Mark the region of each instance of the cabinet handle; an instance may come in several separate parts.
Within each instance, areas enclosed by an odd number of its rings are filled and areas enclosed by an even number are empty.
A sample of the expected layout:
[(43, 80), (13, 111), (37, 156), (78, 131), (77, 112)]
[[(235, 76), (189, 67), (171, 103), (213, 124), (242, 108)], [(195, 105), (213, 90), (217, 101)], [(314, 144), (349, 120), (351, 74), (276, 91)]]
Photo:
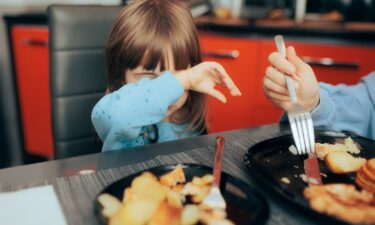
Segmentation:
[(25, 38), (23, 41), (23, 44), (29, 46), (45, 47), (48, 47), (48, 41), (44, 40), (38, 39)]
[(239, 57), (240, 53), (238, 50), (231, 50), (229, 51), (222, 51), (202, 52), (202, 56), (205, 57), (225, 58), (228, 59), (235, 59)]
[(358, 63), (354, 62), (337, 61), (331, 58), (318, 58), (306, 57), (306, 56), (301, 59), (306, 63), (312, 66), (323, 67), (335, 68), (346, 69), (352, 69), (354, 70), (359, 69), (360, 65)]

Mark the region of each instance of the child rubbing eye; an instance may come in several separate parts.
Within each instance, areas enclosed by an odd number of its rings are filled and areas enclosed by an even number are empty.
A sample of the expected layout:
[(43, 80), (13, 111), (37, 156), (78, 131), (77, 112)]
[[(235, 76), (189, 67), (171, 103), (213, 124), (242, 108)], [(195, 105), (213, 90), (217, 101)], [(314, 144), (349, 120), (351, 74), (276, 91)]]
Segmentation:
[(221, 85), (227, 88), (232, 96), (238, 96), (242, 94), (221, 65), (214, 62), (201, 62), (200, 50), (196, 27), (193, 22), (189, 9), (183, 1), (171, 0), (138, 0), (132, 2), (121, 11), (115, 21), (108, 38), (105, 50), (107, 59), (108, 73), (108, 85), (106, 95), (99, 100), (92, 112), (92, 121), (96, 131), (103, 142), (103, 151), (124, 149), (141, 145), (172, 140), (199, 135), (206, 132), (205, 113), (205, 94), (210, 95), (225, 103), (226, 99), (222, 93), (215, 89), (215, 85)]

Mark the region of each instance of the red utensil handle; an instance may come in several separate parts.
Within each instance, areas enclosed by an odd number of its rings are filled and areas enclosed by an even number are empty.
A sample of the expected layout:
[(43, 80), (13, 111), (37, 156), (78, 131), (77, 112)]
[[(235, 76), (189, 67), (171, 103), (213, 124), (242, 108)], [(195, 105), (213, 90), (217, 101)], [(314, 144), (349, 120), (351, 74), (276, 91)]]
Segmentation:
[(223, 136), (218, 136), (216, 139), (215, 159), (214, 170), (214, 180), (213, 185), (219, 187), (220, 183), (221, 175), (222, 161), (224, 149), (225, 140)]

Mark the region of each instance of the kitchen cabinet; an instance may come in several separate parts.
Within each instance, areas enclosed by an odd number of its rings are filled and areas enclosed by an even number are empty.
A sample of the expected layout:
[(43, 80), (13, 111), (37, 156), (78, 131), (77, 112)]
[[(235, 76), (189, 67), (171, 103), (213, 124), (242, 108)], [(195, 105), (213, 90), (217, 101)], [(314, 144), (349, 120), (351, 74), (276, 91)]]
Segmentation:
[(211, 97), (208, 98), (208, 112), (207, 116), (208, 128), (209, 133), (249, 127), (253, 125), (253, 119), (252, 117), (254, 105), (254, 95), (255, 85), (254, 81), (256, 76), (256, 65), (257, 61), (258, 45), (256, 40), (226, 37), (200, 34), (200, 39), (203, 58), (204, 61), (215, 61), (223, 65), (226, 70), (241, 91), (243, 96), (237, 97), (232, 97), (226, 89), (219, 87), (217, 88), (227, 96), (227, 103), (224, 104), (217, 100)]
[(27, 153), (52, 159), (53, 153), (52, 130), (51, 125), (51, 105), (49, 87), (49, 64), (48, 41), (48, 30), (46, 26), (30, 25), (14, 25), (11, 29), (11, 33), (13, 56), (19, 103), (25, 149)]

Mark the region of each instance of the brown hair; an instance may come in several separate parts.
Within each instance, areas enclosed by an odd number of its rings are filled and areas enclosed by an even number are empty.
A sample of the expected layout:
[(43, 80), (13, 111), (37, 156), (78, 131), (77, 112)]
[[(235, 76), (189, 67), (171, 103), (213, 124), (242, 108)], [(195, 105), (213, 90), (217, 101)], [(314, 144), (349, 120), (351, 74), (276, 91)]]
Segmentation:
[[(183, 1), (173, 0), (135, 0), (125, 7), (119, 14), (116, 19), (109, 35), (105, 49), (108, 69), (108, 91), (112, 92), (122, 87), (125, 83), (124, 73), (129, 69), (133, 69), (142, 64), (146, 70), (152, 70), (156, 68), (159, 63), (163, 72), (166, 68), (168, 49), (172, 49), (172, 54), (175, 70), (181, 70), (186, 69), (190, 66), (195, 66), (201, 62), (201, 55), (197, 31), (188, 7)], [(189, 90), (189, 96), (187, 100), (180, 110), (180, 114), (179, 118), (171, 118), (176, 122), (189, 124), (189, 129), (201, 132), (205, 130), (206, 126), (205, 119), (205, 98), (203, 94)]]

